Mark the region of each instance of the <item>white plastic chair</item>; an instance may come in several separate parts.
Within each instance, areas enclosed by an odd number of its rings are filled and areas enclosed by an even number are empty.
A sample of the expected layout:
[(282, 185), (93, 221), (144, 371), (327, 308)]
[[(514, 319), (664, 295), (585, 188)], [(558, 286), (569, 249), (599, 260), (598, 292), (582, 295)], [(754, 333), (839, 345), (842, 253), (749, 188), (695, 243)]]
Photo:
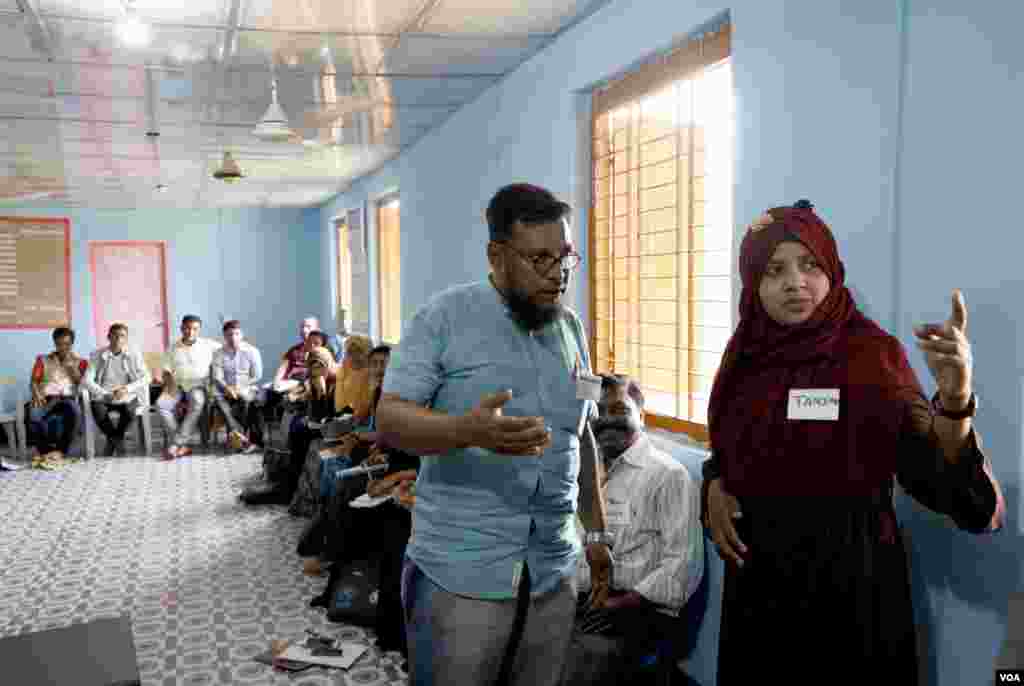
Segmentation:
[[(8, 436), (8, 442), (12, 459), (21, 460), (27, 453), (27, 437), (25, 433), (25, 421), (24, 402), (20, 389), (18, 380), (14, 377), (0, 377), (0, 394), (2, 394), (2, 405), (0, 405), (0, 425), (4, 426)], [(13, 407), (9, 406), (13, 401)]]
[[(82, 408), (85, 449), (85, 459), (94, 459), (96, 450), (96, 439), (100, 432), (93, 415), (89, 391), (82, 386), (79, 391), (79, 396)], [(146, 397), (136, 410), (137, 428), (146, 456), (152, 455), (152, 443), (151, 414), (147, 387)]]

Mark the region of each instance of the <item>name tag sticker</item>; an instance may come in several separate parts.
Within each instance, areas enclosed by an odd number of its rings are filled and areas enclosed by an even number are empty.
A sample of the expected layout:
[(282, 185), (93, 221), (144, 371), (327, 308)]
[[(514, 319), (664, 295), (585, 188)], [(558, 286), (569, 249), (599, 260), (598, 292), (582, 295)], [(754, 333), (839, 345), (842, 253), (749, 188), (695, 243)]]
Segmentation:
[(576, 379), (576, 385), (577, 389), (576, 398), (579, 400), (590, 400), (596, 402), (600, 401), (602, 381), (601, 377), (585, 373), (580, 373)]
[(789, 396), (787, 419), (794, 420), (837, 421), (839, 417), (840, 403), (840, 389), (790, 389)]

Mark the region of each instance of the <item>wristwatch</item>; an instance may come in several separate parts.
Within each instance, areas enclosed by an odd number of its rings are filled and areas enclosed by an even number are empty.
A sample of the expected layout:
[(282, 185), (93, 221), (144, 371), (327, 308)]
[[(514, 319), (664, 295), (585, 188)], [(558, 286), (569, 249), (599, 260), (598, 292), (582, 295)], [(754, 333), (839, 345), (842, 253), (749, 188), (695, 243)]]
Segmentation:
[(613, 549), (613, 538), (612, 534), (606, 531), (587, 531), (584, 537), (584, 541), (585, 545), (596, 544), (594, 543), (605, 544), (609, 549)]
[(974, 417), (976, 413), (977, 405), (977, 398), (976, 394), (972, 392), (967, 406), (962, 410), (958, 412), (949, 411), (944, 408), (941, 402), (938, 391), (936, 392), (932, 399), (931, 403), (933, 410), (937, 416), (941, 416), (956, 421)]

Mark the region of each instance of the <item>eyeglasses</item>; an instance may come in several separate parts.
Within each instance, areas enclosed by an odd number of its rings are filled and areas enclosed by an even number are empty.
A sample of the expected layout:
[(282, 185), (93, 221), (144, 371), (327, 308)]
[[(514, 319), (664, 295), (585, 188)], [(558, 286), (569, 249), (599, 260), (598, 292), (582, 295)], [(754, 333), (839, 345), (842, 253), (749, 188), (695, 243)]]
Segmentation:
[(531, 265), (534, 270), (539, 276), (544, 277), (548, 275), (555, 264), (560, 264), (560, 268), (565, 271), (572, 271), (580, 264), (581, 256), (575, 252), (571, 252), (561, 257), (555, 257), (548, 254), (543, 254), (535, 256), (529, 256), (525, 255), (516, 249), (508, 242), (498, 241), (505, 245), (522, 259)]

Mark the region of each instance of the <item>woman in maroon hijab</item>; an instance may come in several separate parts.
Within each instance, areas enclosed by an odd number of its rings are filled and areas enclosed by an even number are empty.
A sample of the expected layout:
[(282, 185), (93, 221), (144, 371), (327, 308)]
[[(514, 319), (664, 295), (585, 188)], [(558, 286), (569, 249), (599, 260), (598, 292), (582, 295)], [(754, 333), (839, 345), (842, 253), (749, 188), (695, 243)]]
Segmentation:
[(718, 686), (758, 683), (767, 678), (798, 685), (882, 679), (893, 684), (917, 684), (916, 641), (905, 552), (893, 508), (893, 480), (923, 505), (952, 518), (960, 528), (977, 534), (1001, 528), (1004, 500), (971, 422), (976, 403), (972, 390), (972, 358), (966, 332), (967, 312), (960, 292), (954, 293), (952, 317), (944, 323), (916, 327), (915, 335), (939, 390), (930, 403), (925, 397), (900, 342), (861, 314), (844, 283), (845, 272), (832, 234), (806, 200), (769, 210), (750, 226), (741, 246), (740, 265), (743, 287), (738, 328), (730, 340), (712, 391), (708, 416), (713, 457), (705, 464), (702, 516), (726, 565), (720, 633)]

